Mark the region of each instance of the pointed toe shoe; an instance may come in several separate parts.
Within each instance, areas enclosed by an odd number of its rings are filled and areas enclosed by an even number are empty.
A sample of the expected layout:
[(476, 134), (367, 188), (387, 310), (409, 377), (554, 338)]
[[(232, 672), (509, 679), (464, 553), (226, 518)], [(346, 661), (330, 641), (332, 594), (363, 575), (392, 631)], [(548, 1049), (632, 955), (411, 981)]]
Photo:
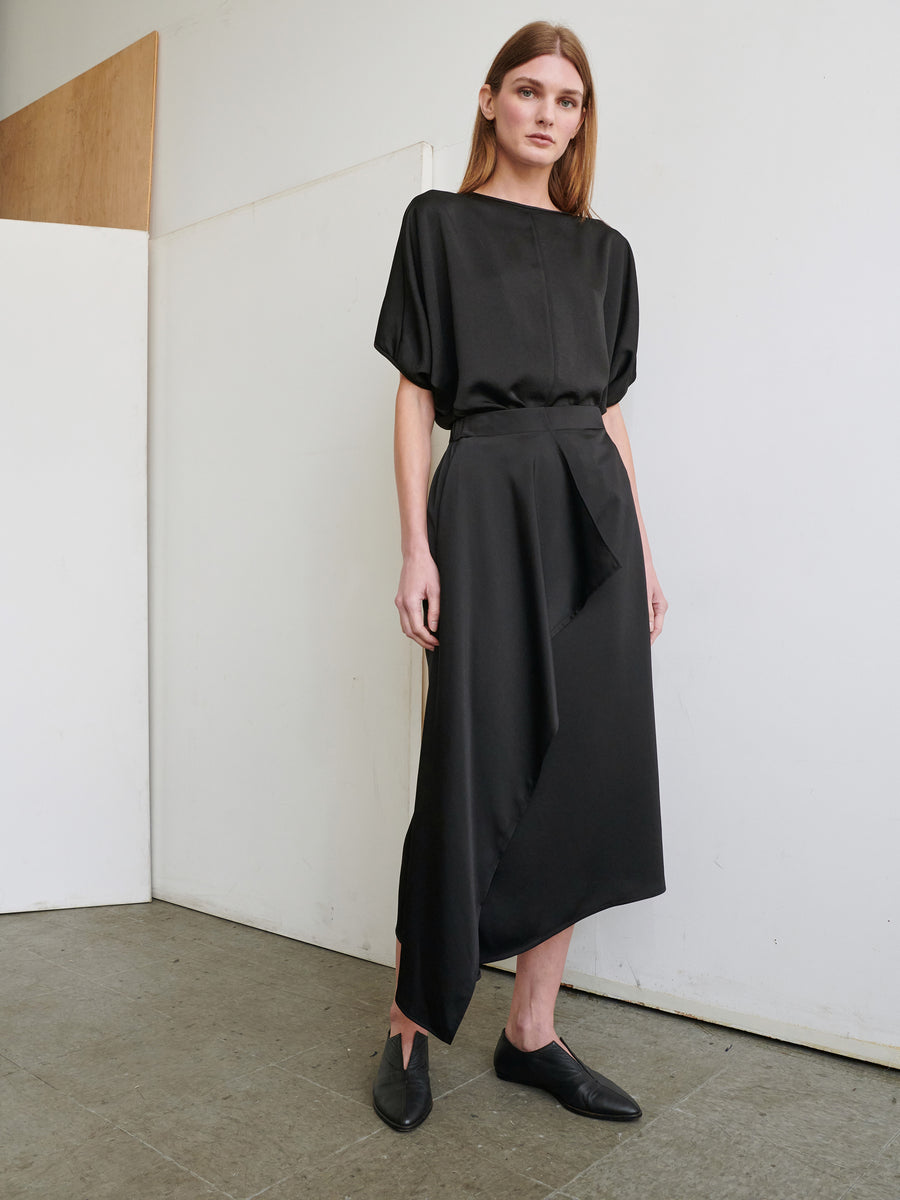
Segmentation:
[(634, 1099), (615, 1083), (587, 1066), (571, 1051), (564, 1039), (559, 1038), (570, 1052), (554, 1041), (534, 1051), (523, 1051), (514, 1046), (508, 1038), (504, 1029), (501, 1033), (493, 1058), (495, 1073), (501, 1079), (547, 1090), (568, 1110), (586, 1117), (621, 1121), (634, 1120), (642, 1115), (642, 1110)]
[(407, 1067), (403, 1068), (401, 1034), (388, 1035), (373, 1087), (373, 1105), (376, 1112), (386, 1124), (398, 1131), (408, 1131), (420, 1125), (431, 1111), (433, 1102), (430, 1084), (427, 1036), (417, 1030), (414, 1035), (413, 1045)]

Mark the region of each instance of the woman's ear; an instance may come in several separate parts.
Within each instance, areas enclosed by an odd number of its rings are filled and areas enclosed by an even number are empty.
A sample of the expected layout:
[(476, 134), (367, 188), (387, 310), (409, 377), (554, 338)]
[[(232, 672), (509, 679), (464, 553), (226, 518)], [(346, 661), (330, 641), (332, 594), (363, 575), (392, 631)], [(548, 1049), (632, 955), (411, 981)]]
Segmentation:
[(488, 120), (493, 120), (495, 115), (493, 94), (489, 84), (484, 83), (479, 92), (479, 106), (484, 117)]

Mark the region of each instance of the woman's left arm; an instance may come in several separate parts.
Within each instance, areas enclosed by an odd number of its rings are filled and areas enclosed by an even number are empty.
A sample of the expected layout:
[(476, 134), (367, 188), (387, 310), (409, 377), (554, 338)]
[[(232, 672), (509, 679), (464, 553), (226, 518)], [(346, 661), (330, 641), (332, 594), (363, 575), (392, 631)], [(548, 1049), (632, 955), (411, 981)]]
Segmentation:
[(624, 463), (630, 482), (641, 536), (647, 584), (650, 639), (651, 645), (660, 634), (668, 605), (656, 575), (638, 498), (633, 459), (629, 440), (623, 417), (618, 403), (607, 408), (603, 416), (606, 432), (615, 444)]

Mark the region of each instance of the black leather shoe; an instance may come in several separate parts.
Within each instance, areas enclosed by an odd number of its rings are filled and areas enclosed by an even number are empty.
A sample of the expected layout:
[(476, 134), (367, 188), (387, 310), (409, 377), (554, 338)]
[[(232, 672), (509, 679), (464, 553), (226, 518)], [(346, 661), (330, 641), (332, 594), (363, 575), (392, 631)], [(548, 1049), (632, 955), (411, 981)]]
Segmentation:
[(375, 1111), (392, 1128), (399, 1131), (408, 1131), (420, 1125), (430, 1113), (433, 1104), (429, 1073), (428, 1040), (426, 1035), (417, 1030), (414, 1035), (408, 1066), (403, 1068), (401, 1034), (388, 1035), (373, 1087), (373, 1103)]
[[(514, 1047), (503, 1029), (496, 1047), (493, 1060), (495, 1072), (500, 1079), (541, 1088), (549, 1092), (568, 1110), (587, 1117), (621, 1121), (637, 1119), (643, 1113), (637, 1102), (615, 1083), (588, 1067), (554, 1041), (534, 1051), (527, 1052)], [(561, 1038), (562, 1043), (568, 1048), (568, 1043)]]

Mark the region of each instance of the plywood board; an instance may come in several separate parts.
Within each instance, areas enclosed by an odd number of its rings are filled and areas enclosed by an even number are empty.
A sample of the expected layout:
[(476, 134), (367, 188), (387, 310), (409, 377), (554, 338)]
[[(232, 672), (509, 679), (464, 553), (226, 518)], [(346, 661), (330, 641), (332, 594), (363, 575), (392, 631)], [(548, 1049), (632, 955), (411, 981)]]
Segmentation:
[(158, 34), (154, 32), (0, 122), (0, 218), (148, 230), (149, 220)]

